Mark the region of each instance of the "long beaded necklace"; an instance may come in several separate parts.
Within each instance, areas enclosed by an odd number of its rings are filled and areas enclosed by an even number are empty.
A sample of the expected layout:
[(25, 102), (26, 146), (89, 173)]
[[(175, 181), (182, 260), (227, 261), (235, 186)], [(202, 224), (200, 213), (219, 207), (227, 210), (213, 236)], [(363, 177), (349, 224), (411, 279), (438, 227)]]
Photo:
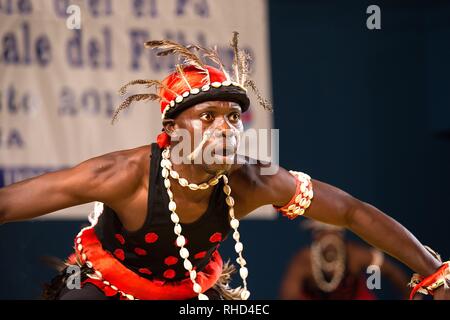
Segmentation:
[(197, 275), (189, 258), (189, 250), (185, 247), (186, 241), (183, 235), (181, 234), (182, 230), (179, 217), (176, 211), (177, 207), (171, 189), (171, 183), (169, 179), (169, 175), (174, 179), (183, 187), (187, 187), (192, 190), (204, 190), (217, 184), (222, 177), (224, 182), (223, 191), (226, 195), (226, 202), (229, 208), (230, 226), (234, 230), (233, 237), (236, 242), (235, 246), (235, 250), (238, 255), (237, 261), (240, 266), (239, 272), (243, 283), (243, 288), (240, 293), (241, 299), (246, 300), (250, 297), (250, 292), (247, 288), (247, 284), (248, 270), (245, 266), (246, 262), (242, 255), (243, 249), (243, 245), (240, 241), (240, 235), (238, 231), (239, 224), (239, 220), (235, 218), (234, 211), (234, 199), (231, 195), (231, 188), (228, 183), (228, 179), (226, 175), (222, 174), (217, 175), (208, 181), (200, 184), (190, 183), (184, 178), (180, 178), (179, 173), (172, 169), (172, 164), (170, 160), (170, 147), (166, 147), (162, 153), (161, 165), (162, 169), (162, 175), (169, 199), (169, 203), (168, 207), (171, 212), (171, 219), (174, 224), (174, 232), (177, 236), (176, 241), (176, 245), (180, 248), (179, 253), (184, 262), (184, 268), (189, 272), (191, 280), (193, 284), (193, 291), (198, 294), (198, 300), (208, 300), (208, 297), (202, 293), (203, 289), (196, 280)]

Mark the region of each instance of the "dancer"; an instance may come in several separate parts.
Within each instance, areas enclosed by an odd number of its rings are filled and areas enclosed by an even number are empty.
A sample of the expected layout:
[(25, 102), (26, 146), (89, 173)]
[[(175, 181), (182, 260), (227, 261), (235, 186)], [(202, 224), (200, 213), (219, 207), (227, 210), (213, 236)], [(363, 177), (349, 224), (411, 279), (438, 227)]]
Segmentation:
[[(400, 224), (377, 209), (328, 184), (312, 179), (306, 174), (297, 171), (280, 168), (272, 175), (262, 174), (263, 169), (272, 165), (236, 155), (243, 126), (240, 115), (249, 108), (248, 88), (256, 91), (259, 103), (266, 109), (271, 110), (269, 103), (259, 94), (253, 81), (248, 78), (248, 55), (238, 47), (238, 36), (235, 32), (231, 44), (234, 51), (233, 78), (222, 64), (215, 49), (209, 49), (198, 46), (184, 46), (168, 40), (146, 42), (147, 47), (157, 50), (159, 55), (175, 54), (183, 60), (163, 81), (151, 80), (138, 80), (130, 82), (120, 90), (123, 94), (133, 85), (142, 85), (158, 91), (128, 96), (115, 112), (113, 120), (134, 101), (159, 100), (161, 109), (163, 130), (155, 143), (129, 150), (118, 151), (90, 159), (72, 168), (46, 174), (14, 184), (0, 190), (0, 223), (30, 219), (64, 208), (90, 202), (96, 201), (90, 227), (82, 229), (75, 239), (75, 252), (66, 263), (70, 268), (79, 267), (82, 288), (69, 290), (68, 282), (73, 280), (73, 275), (64, 271), (53, 281), (46, 292), (47, 298), (66, 299), (223, 299), (248, 299), (250, 295), (247, 264), (242, 240), (238, 229), (241, 219), (258, 207), (271, 204), (290, 219), (303, 215), (324, 222), (348, 228), (374, 246), (400, 260), (421, 275), (415, 278), (413, 296), (418, 291), (433, 293), (436, 298), (449, 298), (448, 290), (444, 285), (449, 267), (449, 263), (442, 263)], [(231, 290), (228, 285), (231, 267), (224, 265), (217, 248), (230, 233), (234, 240), (242, 286)], [(298, 144), (290, 146), (300, 160), (308, 152), (300, 147), (306, 133), (299, 131)], [(189, 151), (178, 152), (178, 145), (190, 145)], [(197, 132), (201, 132), (201, 140), (186, 138), (195, 136)], [(206, 64), (205, 59), (215, 64), (217, 68)]]

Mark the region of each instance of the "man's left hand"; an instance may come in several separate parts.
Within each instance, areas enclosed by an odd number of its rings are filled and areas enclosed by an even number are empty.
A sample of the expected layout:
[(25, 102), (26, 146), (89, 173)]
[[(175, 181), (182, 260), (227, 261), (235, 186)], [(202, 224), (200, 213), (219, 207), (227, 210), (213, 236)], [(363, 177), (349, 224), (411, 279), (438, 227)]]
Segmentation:
[(450, 281), (448, 280), (446, 280), (446, 284), (445, 284), (434, 291), (434, 300), (450, 300)]

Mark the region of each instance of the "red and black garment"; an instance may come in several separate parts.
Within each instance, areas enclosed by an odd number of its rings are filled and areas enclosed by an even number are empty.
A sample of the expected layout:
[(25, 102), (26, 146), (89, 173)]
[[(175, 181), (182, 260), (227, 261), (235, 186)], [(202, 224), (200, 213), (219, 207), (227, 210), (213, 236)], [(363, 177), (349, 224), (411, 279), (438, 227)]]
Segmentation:
[[(99, 271), (102, 279), (88, 278), (84, 283), (94, 284), (108, 296), (121, 292), (138, 299), (188, 299), (197, 296), (192, 287), (192, 283), (179, 255), (179, 249), (175, 244), (176, 237), (168, 208), (169, 199), (164, 186), (160, 163), (162, 151), (155, 142), (151, 146), (152, 154), (150, 160), (150, 174), (147, 215), (143, 226), (137, 231), (129, 232), (123, 227), (114, 210), (105, 205), (103, 212), (94, 228), (84, 230), (75, 244), (79, 258), (86, 254), (81, 260), (85, 265), (88, 260), (92, 267), (92, 272)], [(206, 212), (198, 219), (192, 223), (185, 224), (181, 223), (192, 258), (193, 265), (198, 274), (197, 280), (205, 289), (209, 289), (215, 284), (222, 272), (222, 260), (218, 251), (220, 244), (231, 231), (228, 220), (228, 211), (225, 199), (225, 195), (222, 191), (223, 185), (222, 180), (213, 189)]]
[[(170, 145), (170, 136), (163, 131), (157, 138), (157, 142), (151, 145), (152, 150), (147, 213), (145, 223), (139, 231), (127, 232), (114, 211), (105, 205), (96, 225), (82, 230), (75, 240), (75, 245), (78, 262), (91, 270), (90, 278), (84, 281), (84, 286), (88, 282), (96, 286), (109, 296), (119, 293), (126, 298), (149, 299), (188, 299), (197, 296), (193, 289), (191, 280), (181, 261), (168, 206), (169, 200), (163, 181), (160, 164), (162, 149)], [(233, 37), (232, 45), (235, 56), (233, 67), (235, 72), (232, 80), (213, 50), (197, 47), (219, 65), (220, 70), (205, 64), (194, 54), (188, 48), (170, 41), (148, 41), (146, 47), (162, 50), (158, 55), (179, 54), (183, 59), (185, 64), (176, 66), (176, 70), (162, 81), (152, 80), (133, 80), (120, 89), (121, 94), (125, 94), (129, 85), (144, 85), (158, 88), (158, 94), (147, 93), (128, 96), (115, 112), (113, 122), (121, 110), (125, 109), (134, 101), (159, 100), (163, 118), (175, 118), (179, 113), (196, 104), (207, 101), (228, 101), (238, 103), (244, 113), (250, 106), (246, 86), (256, 90), (253, 80), (247, 79), (248, 71), (248, 56), (238, 48), (236, 31)], [(181, 224), (193, 265), (197, 272), (196, 281), (204, 291), (210, 289), (219, 279), (222, 272), (223, 262), (217, 250), (220, 244), (231, 230), (225, 196), (222, 191), (223, 181), (214, 186), (206, 212), (195, 223)], [(258, 99), (265, 108), (270, 106), (258, 94)]]

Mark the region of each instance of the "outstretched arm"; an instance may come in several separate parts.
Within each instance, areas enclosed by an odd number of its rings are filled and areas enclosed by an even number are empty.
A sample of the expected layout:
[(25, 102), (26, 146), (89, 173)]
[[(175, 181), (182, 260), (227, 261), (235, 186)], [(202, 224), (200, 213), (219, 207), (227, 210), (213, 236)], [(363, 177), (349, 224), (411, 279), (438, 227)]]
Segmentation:
[[(432, 255), (424, 247), (408, 230), (399, 223), (373, 206), (357, 199), (337, 188), (316, 180), (312, 180), (314, 191), (314, 198), (311, 205), (304, 215), (313, 219), (327, 223), (346, 227), (371, 245), (378, 248), (399, 260), (416, 272), (425, 276), (432, 274), (441, 266), (440, 262)], [(296, 179), (287, 171), (281, 168), (277, 174), (268, 179), (271, 191), (267, 190), (270, 195), (271, 203), (277, 206), (282, 206), (289, 202), (296, 189)], [(444, 291), (439, 289), (436, 293)]]
[(396, 221), (373, 206), (361, 201), (334, 187), (313, 179), (314, 191), (314, 199), (310, 208), (306, 211), (305, 216), (327, 223), (344, 226), (356, 234), (368, 243), (380, 249), (404, 263), (413, 270), (421, 274), (426, 275), (433, 273), (441, 265), (408, 230)]
[[(72, 168), (45, 174), (10, 185), (0, 189), (0, 223), (24, 220), (40, 216), (61, 209), (94, 201), (112, 202), (120, 196), (124, 198), (136, 184), (131, 181), (124, 183), (133, 178), (132, 172), (136, 170), (136, 165), (130, 163), (123, 152), (116, 152), (87, 160)], [(122, 188), (114, 188), (120, 184)]]

